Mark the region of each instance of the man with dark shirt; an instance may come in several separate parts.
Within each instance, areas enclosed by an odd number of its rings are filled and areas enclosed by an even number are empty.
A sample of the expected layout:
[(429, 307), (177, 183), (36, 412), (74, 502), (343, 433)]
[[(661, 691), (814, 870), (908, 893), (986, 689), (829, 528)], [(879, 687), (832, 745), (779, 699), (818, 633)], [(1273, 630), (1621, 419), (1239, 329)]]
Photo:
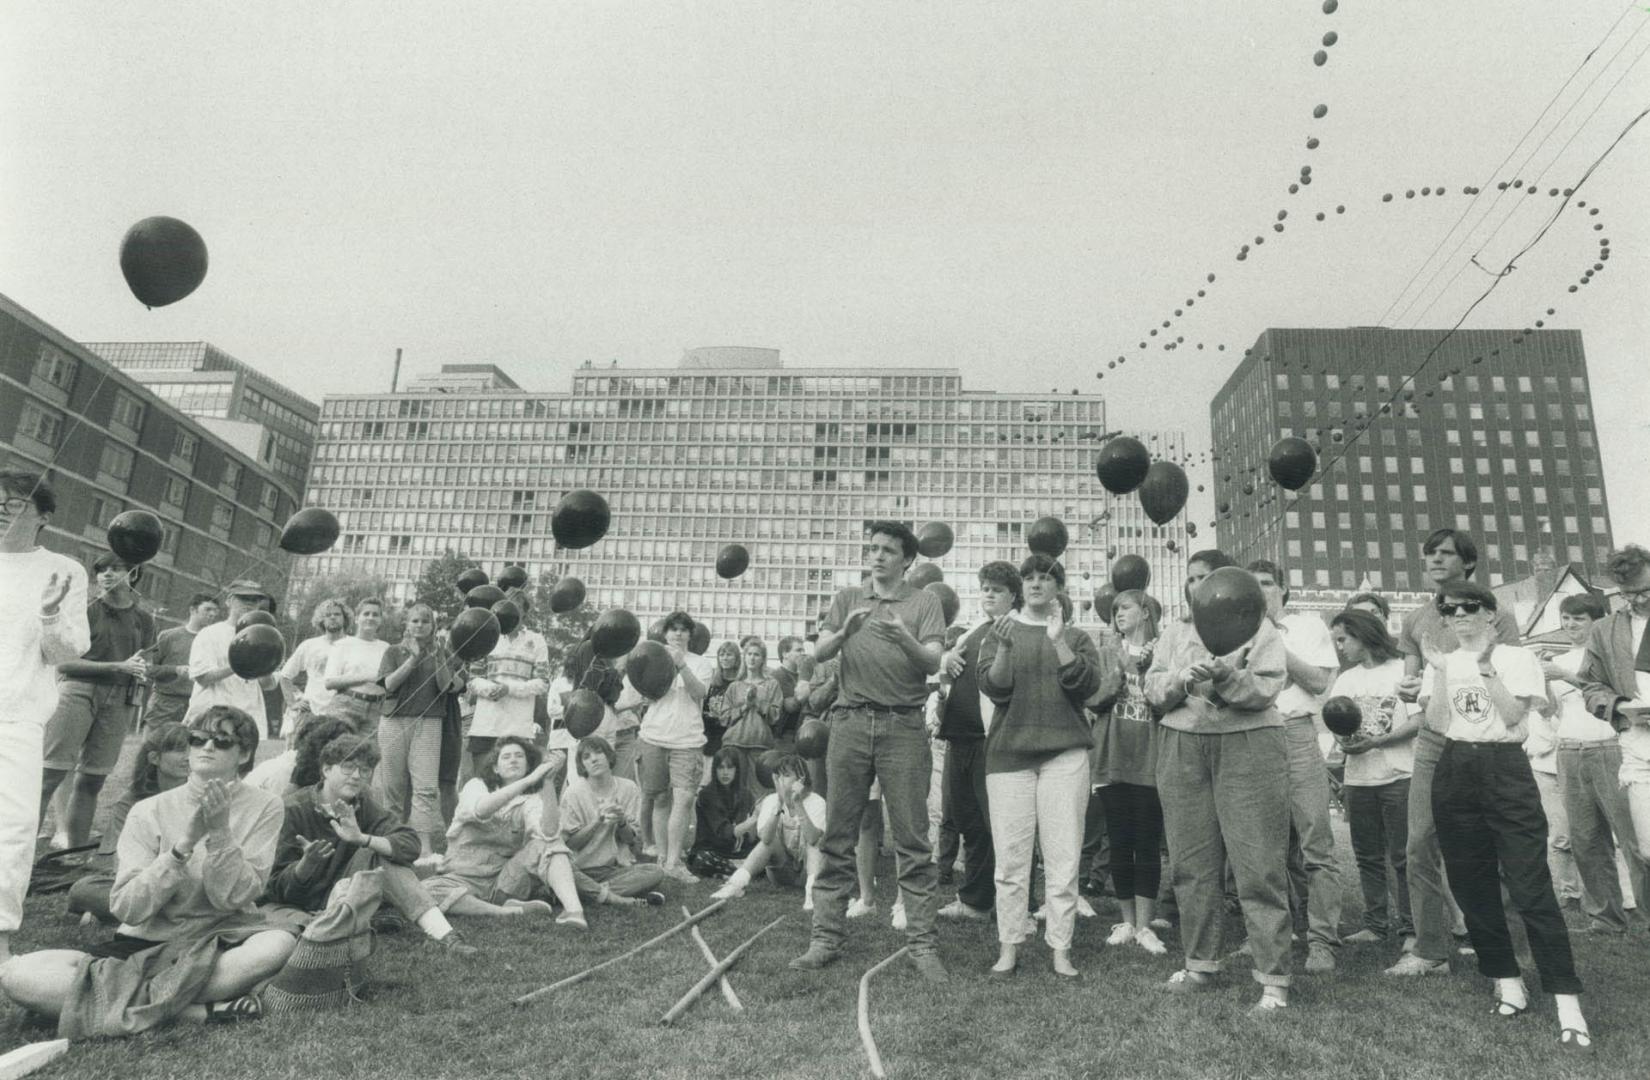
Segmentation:
[(189, 656), (196, 636), (203, 628), (219, 620), (220, 608), (214, 595), (207, 593), (198, 593), (191, 597), (187, 622), (160, 633), (152, 646), (145, 654), (153, 684), (141, 724), (150, 727), (169, 722), (181, 722), (187, 710), (194, 685), (189, 676)]

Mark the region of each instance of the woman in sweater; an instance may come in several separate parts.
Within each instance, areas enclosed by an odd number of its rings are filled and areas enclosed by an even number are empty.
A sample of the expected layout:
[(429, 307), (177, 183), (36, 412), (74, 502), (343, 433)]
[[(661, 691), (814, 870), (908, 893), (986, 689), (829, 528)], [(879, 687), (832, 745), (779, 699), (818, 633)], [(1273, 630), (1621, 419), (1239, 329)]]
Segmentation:
[(738, 755), (731, 751), (720, 751), (714, 756), (711, 780), (699, 791), (696, 802), (696, 827), (694, 844), (689, 856), (689, 865), (697, 874), (725, 877), (737, 870), (737, 860), (743, 856), (751, 845), (749, 838), (750, 823), (754, 821), (754, 808), (744, 787), (740, 782), (740, 763)]
[(728, 689), (739, 680), (742, 668), (742, 659), (738, 644), (733, 641), (724, 641), (718, 648), (702, 709), (706, 740), (702, 749), (708, 778), (711, 760), (719, 754), (725, 732), (725, 699)]
[(434, 633), (435, 617), (428, 605), (416, 604), (406, 614), (405, 640), (387, 649), (382, 665), (384, 686), (388, 694), (377, 737), (382, 758), (376, 785), (387, 808), (406, 819), (419, 838), (420, 851), (416, 866), (434, 865), (433, 838), (443, 830), (438, 787), (442, 731), (450, 697), (464, 686), (463, 666), (443, 639)]
[(722, 705), (725, 728), (722, 746), (735, 751), (741, 756), (741, 775), (754, 804), (767, 792), (757, 777), (756, 762), (763, 752), (775, 746), (774, 725), (778, 722), (784, 694), (777, 681), (766, 672), (767, 647), (759, 637), (752, 635), (741, 639), (740, 646), (745, 665), (743, 675), (729, 687), (724, 696)]
[(1016, 970), (1019, 946), (1026, 938), (1033, 840), (1040, 846), (1045, 876), (1046, 939), (1053, 952), (1053, 971), (1067, 978), (1079, 977), (1069, 958), (1078, 898), (1077, 878), (1090, 768), (1091, 733), (1083, 702), (1100, 689), (1101, 667), (1097, 648), (1087, 635), (1066, 624), (1060, 601), (1065, 585), (1064, 569), (1054, 558), (1038, 554), (1027, 559), (1020, 568), (1025, 600), (1023, 610), (999, 617), (979, 649), (980, 689), (997, 706), (986, 740), (986, 782), (996, 865), (995, 880), (1000, 956), (990, 972), (1004, 978)]

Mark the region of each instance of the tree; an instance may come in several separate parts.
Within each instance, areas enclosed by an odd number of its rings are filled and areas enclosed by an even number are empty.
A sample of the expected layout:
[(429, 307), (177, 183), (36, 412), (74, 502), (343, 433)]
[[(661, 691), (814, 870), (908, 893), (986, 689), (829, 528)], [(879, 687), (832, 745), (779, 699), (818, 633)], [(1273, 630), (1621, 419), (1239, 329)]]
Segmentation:
[[(288, 640), (289, 650), (302, 640), (316, 634), (311, 621), (316, 608), (323, 600), (335, 598), (343, 600), (353, 613), (360, 601), (369, 598), (384, 599), (390, 586), (383, 577), (363, 577), (342, 572), (305, 579), (292, 589), (287, 598), (287, 607), (282, 629)], [(401, 639), (404, 622), (404, 612), (394, 604), (385, 603), (384, 620), (379, 633), (381, 639), (394, 642)]]
[(465, 597), (457, 591), (456, 581), (465, 570), (480, 568), (479, 561), (449, 549), (440, 556), (426, 563), (414, 584), (414, 602), (428, 605), (435, 614), (438, 627), (449, 625), (465, 607)]
[(530, 610), (526, 620), (529, 626), (541, 633), (546, 640), (551, 670), (559, 671), (566, 657), (583, 638), (596, 619), (598, 611), (587, 601), (574, 611), (558, 614), (551, 610), (550, 595), (560, 578), (553, 571), (541, 571), (529, 594)]

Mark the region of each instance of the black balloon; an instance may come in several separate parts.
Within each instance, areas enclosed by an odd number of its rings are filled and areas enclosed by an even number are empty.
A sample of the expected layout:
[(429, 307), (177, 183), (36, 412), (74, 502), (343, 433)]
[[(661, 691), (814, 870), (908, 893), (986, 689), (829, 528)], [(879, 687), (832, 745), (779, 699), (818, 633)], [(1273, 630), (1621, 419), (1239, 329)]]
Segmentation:
[(922, 586), (941, 600), (942, 614), (945, 625), (949, 626), (954, 622), (960, 609), (960, 599), (953, 588), (942, 581), (935, 581)]
[(1216, 657), (1226, 656), (1250, 641), (1258, 631), (1265, 616), (1265, 598), (1254, 575), (1235, 567), (1224, 567), (1213, 572), (1193, 589), (1190, 596), (1194, 626), (1205, 647)]
[(596, 655), (605, 659), (616, 659), (630, 652), (641, 638), (641, 628), (636, 616), (623, 608), (613, 608), (601, 613), (591, 630), (590, 642)]
[(589, 547), (602, 539), (610, 525), (611, 515), (607, 501), (596, 492), (586, 489), (579, 489), (567, 493), (560, 501), (552, 517), (551, 528), (555, 539), (561, 547), (575, 550)]
[(643, 641), (634, 648), (626, 659), (625, 674), (632, 686), (645, 697), (658, 700), (668, 693), (676, 677), (675, 663), (669, 651), (664, 645), (654, 641)]
[(1101, 621), (1107, 624), (1112, 622), (1113, 612), (1117, 591), (1113, 585), (1106, 584), (1095, 590), (1093, 601), (1094, 610)]
[(1173, 519), (1185, 505), (1189, 489), (1189, 485), (1184, 471), (1178, 466), (1168, 462), (1159, 461), (1152, 464), (1139, 490), (1141, 504), (1149, 518), (1157, 525), (1162, 525)]
[(245, 613), (236, 621), (235, 628), (237, 632), (253, 625), (277, 626), (277, 622), (272, 614), (263, 610), (253, 610)]
[(455, 585), (460, 594), (467, 595), (474, 589), (487, 584), (489, 580), (488, 575), (478, 567), (472, 567), (462, 572), (456, 580)]
[(468, 607), (455, 618), (449, 631), (449, 643), (455, 655), (466, 661), (480, 659), (489, 655), (497, 644), (501, 633), (499, 620), (488, 607)]
[(163, 528), (159, 518), (151, 512), (143, 510), (127, 510), (115, 516), (108, 526), (106, 534), (109, 549), (129, 567), (134, 567), (150, 560), (159, 552), (163, 538)]
[(576, 577), (566, 577), (559, 579), (551, 591), (550, 602), (552, 612), (561, 614), (575, 610), (585, 602), (586, 590), (584, 583)]
[(319, 507), (307, 507), (293, 514), (285, 525), (278, 544), (281, 549), (299, 555), (312, 555), (328, 551), (337, 540), (340, 532), (340, 522), (331, 512)]
[(521, 612), (519, 607), (514, 603), (508, 600), (499, 600), (491, 606), (491, 610), (498, 621), (501, 635), (507, 635), (511, 633), (521, 624)]
[(497, 583), (500, 587), (506, 590), (512, 590), (524, 587), (528, 582), (528, 574), (524, 567), (517, 565), (512, 565), (504, 568), (498, 576)]
[(578, 689), (571, 694), (563, 713), (563, 726), (574, 738), (582, 739), (594, 734), (605, 718), (605, 705), (599, 694), (589, 689)]
[(954, 542), (954, 534), (949, 526), (941, 522), (931, 522), (924, 525), (918, 533), (918, 552), (924, 556), (933, 559), (944, 557), (952, 549)]
[(689, 651), (697, 655), (704, 655), (708, 649), (711, 639), (711, 634), (708, 626), (696, 620), (691, 631), (688, 646)]
[(248, 680), (263, 678), (275, 672), (284, 661), (286, 648), (283, 636), (274, 626), (254, 624), (236, 633), (230, 643), (228, 650), (229, 666), (235, 675)]
[(924, 588), (930, 584), (943, 581), (943, 572), (935, 563), (923, 563), (913, 565), (906, 571), (905, 578), (907, 583), (916, 588)]
[(1309, 484), (1317, 466), (1317, 455), (1310, 443), (1298, 437), (1292, 436), (1279, 440), (1270, 451), (1268, 462), (1268, 470), (1273, 480), (1286, 489), (1297, 490)]
[(1110, 440), (1099, 451), (1096, 462), (1096, 472), (1098, 478), (1107, 491), (1118, 495), (1130, 493), (1142, 483), (1146, 476), (1151, 463), (1149, 453), (1139, 440), (1128, 436), (1120, 436)]
[(1114, 589), (1119, 592), (1135, 589), (1145, 590), (1150, 584), (1150, 568), (1145, 559), (1138, 555), (1130, 553), (1118, 558), (1110, 570), (1110, 580)]
[(759, 783), (765, 788), (772, 789), (774, 785), (773, 770), (784, 755), (783, 751), (772, 749), (764, 752), (757, 758), (755, 770)]
[(494, 584), (483, 584), (469, 590), (465, 595), (466, 607), (490, 608), (505, 599), (504, 591)]
[(1322, 714), (1325, 725), (1331, 733), (1344, 738), (1356, 734), (1362, 722), (1361, 709), (1353, 699), (1345, 696), (1334, 696), (1324, 703)]
[(743, 574), (749, 566), (750, 558), (748, 550), (741, 544), (731, 543), (724, 546), (717, 555), (715, 566), (717, 574), (722, 578), (731, 580)]
[(1068, 545), (1068, 534), (1065, 526), (1057, 517), (1045, 516), (1034, 521), (1026, 533), (1026, 544), (1032, 552), (1059, 559)]
[(823, 760), (826, 754), (829, 738), (829, 726), (819, 717), (812, 717), (802, 723), (796, 736), (796, 749), (799, 754), (808, 760)]
[(171, 217), (157, 216), (141, 220), (129, 229), (122, 242), (119, 259), (122, 272), (133, 295), (148, 308), (165, 306), (184, 298), (194, 291), (203, 280), (208, 268), (208, 255), (204, 241), (198, 232), (186, 223)]

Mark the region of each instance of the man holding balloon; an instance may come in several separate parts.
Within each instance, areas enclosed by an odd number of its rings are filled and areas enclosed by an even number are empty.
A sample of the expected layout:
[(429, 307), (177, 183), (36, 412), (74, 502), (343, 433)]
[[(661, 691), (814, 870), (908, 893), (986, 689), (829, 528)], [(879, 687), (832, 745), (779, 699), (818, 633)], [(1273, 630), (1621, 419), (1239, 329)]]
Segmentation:
[(239, 578), (228, 585), (228, 614), (224, 620), (207, 627), (197, 635), (190, 654), (190, 676), (196, 685), (184, 723), (188, 723), (214, 705), (227, 705), (245, 712), (257, 725), (260, 738), (267, 738), (268, 728), (263, 691), (276, 687), (277, 680), (273, 670), (285, 656), (277, 656), (269, 674), (257, 679), (244, 678), (236, 673), (230, 659), (230, 647), (235, 638), (241, 618), (254, 611), (270, 611), (275, 601), (259, 582)]

